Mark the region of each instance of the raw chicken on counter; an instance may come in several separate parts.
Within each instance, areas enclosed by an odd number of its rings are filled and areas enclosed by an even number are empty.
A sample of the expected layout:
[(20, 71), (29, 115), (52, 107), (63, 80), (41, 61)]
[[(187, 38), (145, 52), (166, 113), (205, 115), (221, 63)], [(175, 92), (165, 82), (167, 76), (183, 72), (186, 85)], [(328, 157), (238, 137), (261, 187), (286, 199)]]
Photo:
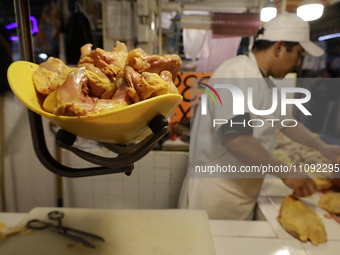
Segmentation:
[(39, 67), (32, 77), (36, 90), (43, 95), (47, 96), (43, 104), (44, 110), (57, 115), (72, 116), (81, 116), (97, 114), (113, 110), (157, 96), (170, 93), (178, 93), (177, 87), (173, 83), (180, 68), (182, 63), (179, 56), (166, 54), (163, 56), (146, 54), (142, 49), (135, 49), (128, 52), (125, 44), (117, 41), (115, 47), (111, 52), (107, 52), (99, 48), (92, 50), (92, 44), (85, 44), (81, 49), (81, 56), (76, 68), (71, 68), (65, 65), (65, 63), (59, 59), (51, 57), (45, 62), (39, 65)]
[(338, 192), (328, 192), (320, 197), (320, 199), (318, 203), (319, 207), (327, 211), (330, 215), (332, 217), (339, 223), (340, 223), (340, 193)]
[[(322, 167), (322, 173), (319, 173), (319, 171), (308, 171), (307, 173), (314, 181), (316, 185), (318, 191), (323, 191), (328, 190), (334, 188), (333, 170), (328, 168), (331, 164), (330, 160), (324, 157), (321, 152), (317, 150), (295, 142), (293, 141), (281, 132), (277, 133), (275, 148), (274, 149), (273, 155), (287, 165), (296, 165), (298, 169), (305, 169), (304, 167), (306, 164), (308, 168), (309, 165), (319, 166)], [(319, 134), (315, 134), (316, 136)]]
[(284, 229), (292, 235), (300, 240), (304, 242), (310, 240), (313, 245), (318, 245), (318, 244), (326, 242), (327, 238), (326, 230), (322, 221), (320, 217), (311, 209), (304, 205), (302, 201), (292, 195), (290, 195), (283, 200), (278, 218), (278, 220)]

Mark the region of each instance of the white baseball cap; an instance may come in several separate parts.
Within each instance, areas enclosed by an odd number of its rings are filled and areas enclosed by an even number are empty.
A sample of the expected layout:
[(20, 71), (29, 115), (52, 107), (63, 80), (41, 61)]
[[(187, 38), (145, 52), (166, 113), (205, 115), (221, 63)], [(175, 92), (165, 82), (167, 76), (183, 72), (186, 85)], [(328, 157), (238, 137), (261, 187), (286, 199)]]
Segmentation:
[(256, 40), (279, 41), (298, 42), (301, 46), (309, 55), (313, 56), (318, 57), (324, 54), (324, 50), (315, 44), (310, 40), (310, 30), (309, 23), (305, 21), (299, 17), (294, 13), (284, 13), (278, 15), (263, 26), (264, 32), (258, 36)]

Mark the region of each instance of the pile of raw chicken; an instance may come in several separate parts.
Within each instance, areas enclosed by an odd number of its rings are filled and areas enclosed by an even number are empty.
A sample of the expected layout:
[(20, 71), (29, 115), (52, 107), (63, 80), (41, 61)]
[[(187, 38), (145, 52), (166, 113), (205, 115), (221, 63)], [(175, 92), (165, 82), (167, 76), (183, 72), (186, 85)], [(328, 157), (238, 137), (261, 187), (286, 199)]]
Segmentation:
[[(323, 166), (322, 170), (324, 170), (323, 168), (331, 163), (330, 161), (321, 154), (321, 152), (303, 145), (297, 143), (293, 141), (282, 133), (278, 131), (276, 138), (276, 142), (273, 155), (284, 163), (289, 166), (291, 165), (302, 166), (302, 168), (296, 168), (299, 169), (304, 169), (303, 166), (306, 165)], [(315, 172), (311, 170), (306, 173), (314, 180), (319, 191), (326, 190), (333, 188), (333, 174), (331, 170), (327, 171), (329, 172), (320, 174), (316, 171)]]
[(52, 110), (47, 108), (45, 110), (57, 115), (72, 116), (82, 116), (95, 114), (109, 111), (142, 101), (149, 98), (169, 93), (179, 93), (174, 83), (176, 75), (180, 68), (182, 63), (179, 56), (166, 54), (162, 56), (156, 55), (148, 55), (140, 48), (127, 52), (127, 48), (125, 44), (117, 41), (115, 46), (111, 52), (104, 51), (103, 49), (97, 48), (93, 50), (91, 44), (87, 44), (81, 47), (81, 56), (76, 69), (69, 67), (60, 59), (51, 57), (45, 62), (39, 65), (39, 68), (34, 72), (32, 77), (35, 88), (40, 93), (47, 96), (51, 94), (56, 98), (56, 105)]

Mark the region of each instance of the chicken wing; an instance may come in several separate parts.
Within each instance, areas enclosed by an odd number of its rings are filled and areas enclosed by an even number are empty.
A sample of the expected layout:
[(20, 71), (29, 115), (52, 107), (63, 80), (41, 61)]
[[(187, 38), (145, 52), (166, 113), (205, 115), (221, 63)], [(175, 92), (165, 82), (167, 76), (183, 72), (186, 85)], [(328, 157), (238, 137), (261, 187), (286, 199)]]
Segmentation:
[(110, 78), (114, 78), (118, 76), (119, 73), (123, 72), (124, 67), (127, 56), (127, 49), (124, 43), (116, 42), (115, 48), (111, 52), (107, 52), (102, 49), (98, 48), (92, 51), (92, 44), (88, 44), (84, 45), (81, 49), (81, 57), (78, 63), (78, 66), (83, 66), (88, 64), (92, 64), (93, 66), (98, 68), (99, 70)]

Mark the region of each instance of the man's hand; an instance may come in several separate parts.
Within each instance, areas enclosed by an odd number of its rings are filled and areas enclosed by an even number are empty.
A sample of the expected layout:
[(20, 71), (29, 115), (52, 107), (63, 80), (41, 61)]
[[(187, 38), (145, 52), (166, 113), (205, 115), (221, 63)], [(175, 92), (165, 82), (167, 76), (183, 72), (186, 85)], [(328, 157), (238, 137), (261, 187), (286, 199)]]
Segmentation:
[(286, 186), (294, 190), (294, 195), (301, 197), (309, 196), (315, 193), (316, 191), (316, 185), (314, 181), (312, 179), (308, 178), (282, 178), (282, 180)]

